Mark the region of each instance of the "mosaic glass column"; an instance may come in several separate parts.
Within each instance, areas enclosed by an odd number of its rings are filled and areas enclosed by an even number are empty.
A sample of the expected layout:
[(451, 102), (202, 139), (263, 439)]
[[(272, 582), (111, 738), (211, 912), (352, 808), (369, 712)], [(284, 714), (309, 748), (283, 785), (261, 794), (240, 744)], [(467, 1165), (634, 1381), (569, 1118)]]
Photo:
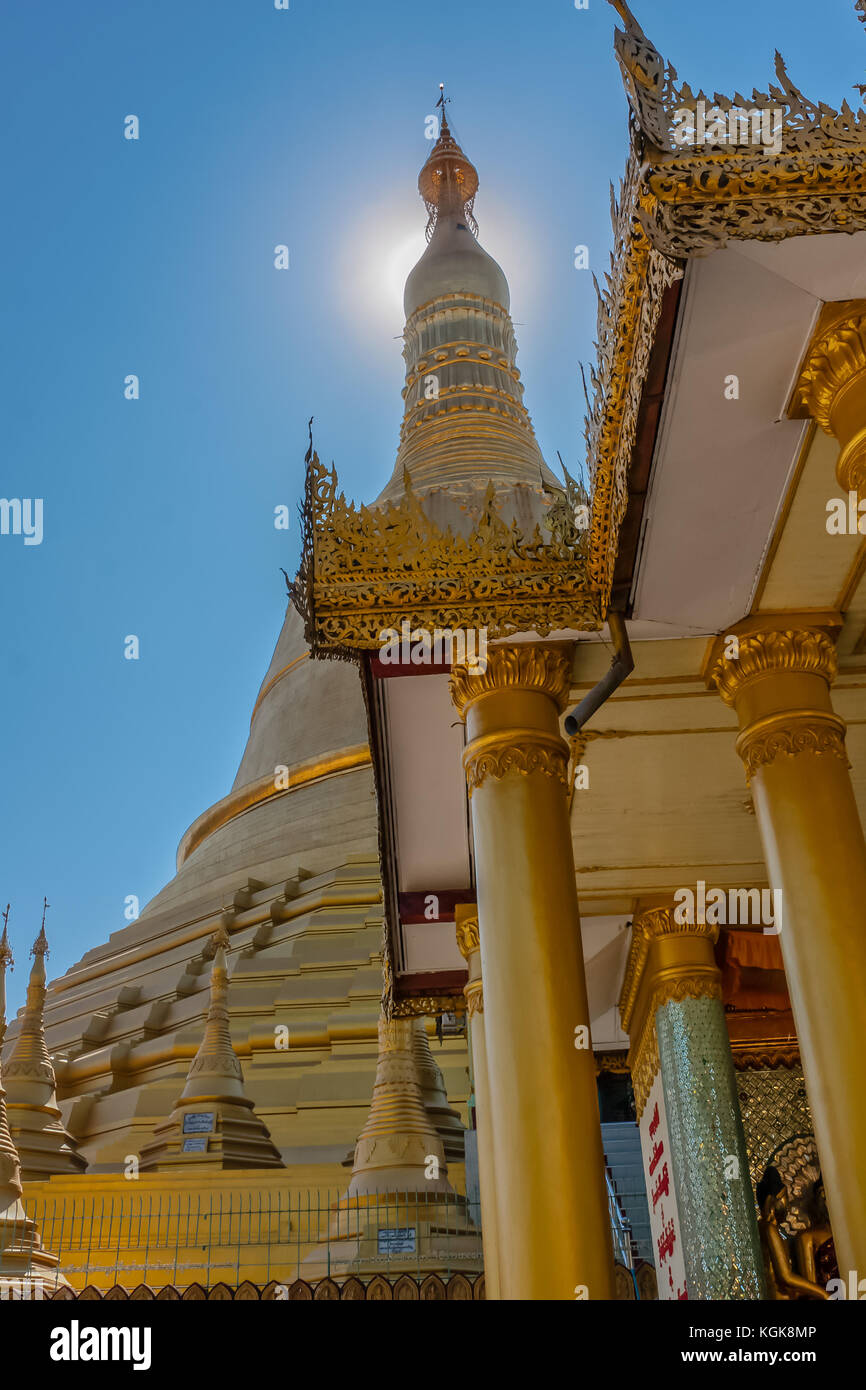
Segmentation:
[[(672, 906), (648, 911), (636, 919), (620, 1010), (631, 1041), (630, 1061), (641, 1127), (660, 1290), (663, 1296), (707, 1300), (755, 1300), (763, 1297), (762, 1261), (748, 1162), (729, 1040), (721, 998), (721, 981), (712, 950), (719, 928), (699, 923), (677, 923)], [(685, 1274), (685, 1290), (670, 1278), (670, 1293), (664, 1292), (665, 1265), (674, 1261), (677, 1238)], [(660, 1225), (658, 1207), (674, 1184), (675, 1208)], [(643, 1113), (651, 1096), (653, 1112), (647, 1129)], [(660, 1079), (663, 1107), (658, 1106)]]

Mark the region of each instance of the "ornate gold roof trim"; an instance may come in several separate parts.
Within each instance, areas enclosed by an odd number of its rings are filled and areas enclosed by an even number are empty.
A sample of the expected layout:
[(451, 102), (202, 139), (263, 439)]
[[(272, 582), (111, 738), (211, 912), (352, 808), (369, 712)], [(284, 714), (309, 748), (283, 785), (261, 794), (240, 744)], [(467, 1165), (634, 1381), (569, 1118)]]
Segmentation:
[(316, 453), (309, 452), (303, 516), (304, 544), (298, 575), (289, 592), (302, 617), (312, 654), (351, 658), (356, 651), (379, 649), (381, 632), (408, 622), (412, 629), (486, 628), (490, 640), (526, 630), (545, 636), (558, 629), (600, 630), (605, 608), (589, 574), (586, 533), (575, 526), (567, 487), (547, 513), (548, 537), (537, 526), (528, 537), (500, 515), (495, 488), (490, 484), (468, 537), (440, 528), (425, 512), (406, 474), (404, 498), (375, 508), (348, 503), (339, 488), (335, 469), (322, 466)]
[(287, 772), (288, 786), (276, 788), (274, 774), (270, 774), (231, 793), (204, 812), (187, 830), (182, 838), (177, 851), (177, 865), (178, 869), (203, 841), (232, 820), (268, 800), (286, 795), (325, 778), (357, 770), (372, 764), (369, 745), (360, 744), (296, 763)]
[[(863, 230), (866, 225), (866, 110), (854, 110), (846, 100), (839, 111), (805, 96), (790, 79), (783, 59), (777, 51), (775, 69), (778, 85), (769, 83), (766, 93), (755, 89), (751, 96), (695, 93), (647, 39), (624, 0), (610, 0), (626, 27), (615, 32), (615, 46), (631, 110), (635, 150), (641, 165), (641, 182), (648, 196), (642, 219), (653, 245), (670, 257), (683, 257), (723, 244), (729, 238), (776, 240), (807, 233)], [(738, 126), (739, 114), (755, 111), (772, 113), (779, 123), (772, 140), (755, 140)], [(674, 139), (675, 113), (697, 113), (700, 105), (707, 118), (704, 129), (686, 146)], [(726, 129), (724, 139), (712, 124), (717, 110)], [(866, 15), (861, 0), (855, 6), (862, 21)]]
[[(749, 99), (693, 92), (648, 40), (624, 0), (609, 0), (625, 26), (615, 34), (615, 46), (631, 111), (631, 149), (618, 198), (611, 196), (614, 248), (603, 286), (598, 286), (597, 362), (590, 372), (592, 399), (585, 421), (587, 456), (593, 487), (589, 564), (592, 583), (605, 597), (609, 594), (619, 530), (628, 503), (628, 471), (635, 442), (638, 413), (664, 293), (681, 274), (686, 258), (723, 246), (728, 239), (780, 240), (794, 235), (866, 230), (866, 113), (844, 104), (839, 112), (805, 97), (791, 81), (780, 55), (776, 63), (777, 84)], [(777, 156), (766, 145), (702, 145), (686, 149), (673, 144), (674, 113), (685, 108), (697, 111), (699, 101), (724, 112), (772, 107), (782, 109), (781, 151)], [(866, 23), (866, 0), (857, 0), (856, 9)]]
[(650, 242), (645, 223), (654, 203), (643, 183), (643, 173), (633, 144), (618, 199), (610, 192), (614, 245), (603, 289), (594, 278), (598, 298), (596, 364), (589, 371), (593, 399), (583, 423), (586, 451), (593, 488), (589, 547), (591, 583), (607, 598), (612, 583), (620, 526), (628, 506), (628, 474), (637, 435), (638, 415), (665, 292), (683, 274), (680, 266)]

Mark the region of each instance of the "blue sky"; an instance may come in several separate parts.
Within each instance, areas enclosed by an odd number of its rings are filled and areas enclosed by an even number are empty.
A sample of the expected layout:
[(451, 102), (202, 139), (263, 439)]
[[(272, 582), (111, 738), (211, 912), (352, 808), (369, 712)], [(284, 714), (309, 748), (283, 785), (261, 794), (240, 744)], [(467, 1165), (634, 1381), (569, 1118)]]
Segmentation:
[[(281, 566), (293, 571), (308, 416), (321, 457), (335, 461), (347, 494), (369, 500), (392, 472), (401, 414), (401, 281), (423, 247), (424, 212), (414, 182), (429, 149), (423, 126), (445, 81), (453, 127), (479, 170), (479, 237), (509, 275), (527, 401), (546, 458), (580, 463), (583, 404), (577, 362), (591, 358), (596, 303), (589, 275), (573, 269), (573, 246), (587, 243), (594, 269), (605, 270), (610, 237), (608, 181), (619, 181), (626, 153), (627, 109), (612, 46), (614, 13), (600, 0), (577, 12), (572, 0), (439, 0), (433, 5), (394, 0), (293, 0), (287, 13), (268, 0), (88, 0), (87, 5), (6, 0), (0, 79), (4, 156), (3, 258), (6, 272), (0, 496), (44, 499), (43, 544), (0, 536), (0, 708), (3, 734), (0, 803), (0, 908), (11, 899), (10, 929), (19, 962), (9, 982), (12, 1014), (23, 999), (29, 950), (47, 893), (52, 977), (122, 925), (127, 894), (146, 902), (173, 874), (177, 842), (190, 821), (229, 790), (243, 750), (250, 712), (285, 610)], [(749, 92), (771, 80), (776, 46), (806, 94), (838, 105), (863, 75), (866, 38), (850, 0), (729, 0), (716, 11), (682, 0), (634, 0), (633, 7), (654, 43), (696, 89)], [(273, 508), (290, 504), (292, 531), (274, 530)], [(292, 268), (275, 271), (273, 247), (288, 244)], [(140, 376), (140, 400), (124, 400), (124, 377)], [(122, 138), (126, 115), (140, 117), (140, 140)], [(123, 659), (126, 635), (140, 637), (140, 660)]]

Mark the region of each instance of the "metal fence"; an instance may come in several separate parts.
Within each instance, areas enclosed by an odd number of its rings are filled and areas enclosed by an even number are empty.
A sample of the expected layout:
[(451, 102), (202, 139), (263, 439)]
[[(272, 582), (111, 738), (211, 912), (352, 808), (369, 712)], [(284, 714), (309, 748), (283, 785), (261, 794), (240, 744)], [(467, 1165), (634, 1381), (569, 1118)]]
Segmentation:
[(28, 1244), (41, 1238), (41, 1247), (60, 1257), (60, 1269), (74, 1287), (174, 1286), (254, 1283), (261, 1287), (272, 1281), (408, 1274), (420, 1280), (433, 1270), (447, 1279), (458, 1272), (473, 1278), (482, 1272), (480, 1209), (458, 1192), (391, 1194), (346, 1200), (345, 1191), (244, 1190), (200, 1192), (135, 1192), (75, 1197), (60, 1194), (25, 1201), (28, 1223), (0, 1228), (0, 1257), (17, 1247), (25, 1257)]

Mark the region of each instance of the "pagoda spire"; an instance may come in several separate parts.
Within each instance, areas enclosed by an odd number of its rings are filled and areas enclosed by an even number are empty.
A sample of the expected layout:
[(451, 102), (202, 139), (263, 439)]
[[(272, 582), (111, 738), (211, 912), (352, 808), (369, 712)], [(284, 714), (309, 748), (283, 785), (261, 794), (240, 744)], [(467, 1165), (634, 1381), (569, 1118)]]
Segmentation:
[(49, 954), (45, 928), (45, 916), (48, 905), (44, 899), (42, 921), (39, 933), (30, 952), (33, 961), (28, 984), (24, 1016), (6, 1070), (7, 1082), (16, 1076), (25, 1076), (42, 1081), (54, 1092), (55, 1076), (45, 1040), (43, 1015), (46, 985), (45, 957)]
[(255, 1114), (252, 1101), (245, 1092), (242, 1067), (232, 1044), (228, 1008), (229, 979), (225, 952), (231, 941), (223, 924), (211, 938), (214, 953), (210, 976), (209, 1001), (204, 1036), (188, 1071), (185, 1086), (169, 1118), (155, 1127), (153, 1140), (141, 1150), (141, 1170), (176, 1168), (191, 1165), (210, 1165), (220, 1169), (279, 1167), (285, 1166), (264, 1122)]
[(54, 1174), (81, 1173), (88, 1164), (78, 1151), (77, 1142), (66, 1130), (56, 1095), (56, 1075), (46, 1043), (44, 1028), (44, 1008), (46, 993), (45, 957), (49, 954), (44, 922), (48, 905), (45, 898), (40, 930), (31, 950), (33, 961), (28, 984), (25, 1009), (6, 1068), (8, 1119), (11, 1133), (19, 1155), (23, 1179), (27, 1181), (43, 1180)]
[(478, 242), (474, 206), (479, 183), (478, 171), (459, 144), (449, 123), (444, 85), (440, 83), (438, 136), (419, 173), (418, 189), (427, 211), (427, 248), (407, 278), (404, 294), (404, 415), (394, 472), (376, 504), (394, 502), (405, 495), (407, 477), (417, 497), (436, 489), (451, 494), (459, 517), (466, 505), (482, 507), (490, 481), (499, 492), (513, 492), (517, 486), (531, 491), (539, 508), (547, 491), (561, 486), (545, 464), (523, 399), (508, 283), (503, 270)]
[(386, 1018), (383, 1014), (378, 1023), (379, 1053), (369, 1115), (356, 1145), (352, 1175), (347, 1193), (332, 1205), (327, 1243), (318, 1246), (303, 1260), (304, 1278), (315, 1278), (326, 1272), (334, 1276), (381, 1272), (383, 1232), (393, 1229), (409, 1240), (411, 1248), (395, 1249), (389, 1257), (389, 1272), (404, 1268), (440, 1273), (458, 1260), (464, 1273), (481, 1272), (483, 1261), (480, 1235), (471, 1222), (465, 1197), (455, 1191), (450, 1183), (444, 1146), (425, 1107), (413, 1050), (415, 1024), (412, 1018)]
[(463, 1162), (465, 1158), (465, 1131), (458, 1113), (450, 1106), (443, 1077), (430, 1048), (425, 1018), (413, 1019), (412, 1052), (424, 1107), (442, 1142), (446, 1158), (450, 1162)]
[(371, 1106), (367, 1120), (356, 1145), (349, 1196), (372, 1192), (433, 1191), (451, 1192), (444, 1149), (433, 1123), (425, 1110), (413, 1053), (414, 1020), (410, 1019), (383, 1019), (378, 1020), (379, 1052)]
[[(41, 1295), (42, 1288), (66, 1285), (66, 1280), (59, 1270), (59, 1258), (42, 1248), (38, 1225), (26, 1215), (22, 1199), (23, 1193), (21, 1163), (9, 1126), (2, 1070), (0, 1064), (0, 1299), (14, 1293), (22, 1297)], [(12, 960), (6, 928), (9, 910), (7, 906), (0, 946), (0, 980), (5, 974), (6, 964)], [(5, 1032), (5, 996), (0, 1014), (0, 1040)]]
[(8, 921), (11, 905), (7, 903), (3, 918), (3, 930), (0, 936), (0, 1047), (2, 1047), (6, 1029), (6, 985), (5, 978), (7, 967), (12, 968), (14, 964), (14, 959), (8, 938)]

